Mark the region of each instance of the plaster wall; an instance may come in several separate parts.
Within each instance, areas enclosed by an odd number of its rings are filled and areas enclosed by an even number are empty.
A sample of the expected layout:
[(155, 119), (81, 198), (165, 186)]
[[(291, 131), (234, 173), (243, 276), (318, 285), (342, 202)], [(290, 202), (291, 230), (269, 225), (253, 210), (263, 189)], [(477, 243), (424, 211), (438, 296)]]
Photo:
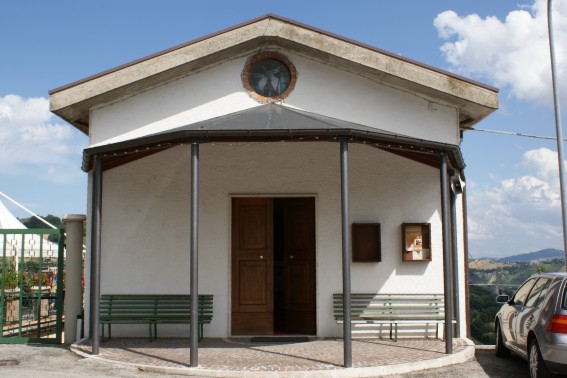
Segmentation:
[[(287, 106), (423, 139), (454, 144), (459, 142), (457, 109), (403, 90), (393, 88), (361, 76), (354, 72), (349, 72), (301, 56), (280, 51), (288, 56), (297, 68), (298, 76), (295, 88), (283, 102)], [(258, 102), (251, 98), (242, 84), (241, 73), (248, 55), (208, 67), (192, 75), (186, 76), (101, 107), (91, 110), (90, 145), (101, 145), (131, 139), (167, 130), (258, 106)]]
[[(214, 295), (214, 321), (205, 327), (205, 337), (225, 337), (230, 335), (230, 283), (231, 197), (236, 196), (314, 196), (316, 202), (317, 336), (338, 336), (342, 333), (332, 316), (332, 293), (342, 291), (341, 270), (341, 241), (339, 144), (325, 142), (315, 143), (281, 143), (202, 144), (200, 153), (199, 292)], [(103, 182), (102, 248), (101, 293), (189, 293), (189, 277), (190, 145), (181, 145), (105, 172)], [(443, 293), (443, 271), (440, 214), (439, 170), (368, 146), (351, 144), (349, 160), (351, 222), (380, 222), (382, 232), (382, 263), (352, 263), (352, 292), (415, 293)], [(401, 257), (401, 226), (402, 222), (430, 222), (432, 229), (432, 262), (403, 263)], [(112, 334), (145, 336), (148, 330), (145, 326), (115, 326)], [(160, 336), (188, 336), (189, 327), (160, 325)], [(464, 287), (463, 274), (459, 284)]]

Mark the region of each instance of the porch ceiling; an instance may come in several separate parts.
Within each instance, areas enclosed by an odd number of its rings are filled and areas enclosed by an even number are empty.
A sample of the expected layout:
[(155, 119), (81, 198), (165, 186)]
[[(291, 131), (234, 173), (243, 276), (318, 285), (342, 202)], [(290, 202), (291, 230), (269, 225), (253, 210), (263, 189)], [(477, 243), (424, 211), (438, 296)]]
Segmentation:
[(416, 138), (338, 119), (324, 116), (276, 104), (266, 104), (249, 109), (138, 138), (85, 149), (83, 157), (83, 171), (91, 171), (94, 155), (103, 155), (106, 169), (130, 162), (179, 144), (246, 141), (250, 142), (301, 141), (337, 141), (345, 138), (354, 143), (367, 144), (434, 167), (439, 167), (438, 153), (447, 151), (452, 167), (461, 170), (465, 166), (459, 146)]

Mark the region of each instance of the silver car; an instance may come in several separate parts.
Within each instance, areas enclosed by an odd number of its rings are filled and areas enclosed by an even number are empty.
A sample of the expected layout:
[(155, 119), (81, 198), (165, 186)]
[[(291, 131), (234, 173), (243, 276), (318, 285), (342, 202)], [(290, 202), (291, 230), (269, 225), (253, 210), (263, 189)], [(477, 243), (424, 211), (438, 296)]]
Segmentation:
[(524, 282), (511, 299), (504, 295), (498, 296), (497, 301), (504, 304), (497, 314), (495, 320), (496, 343), (495, 350), (497, 356), (504, 357), (509, 356), (512, 351), (529, 361), (530, 377), (551, 377), (555, 374), (567, 374), (567, 273), (544, 273), (534, 275)]

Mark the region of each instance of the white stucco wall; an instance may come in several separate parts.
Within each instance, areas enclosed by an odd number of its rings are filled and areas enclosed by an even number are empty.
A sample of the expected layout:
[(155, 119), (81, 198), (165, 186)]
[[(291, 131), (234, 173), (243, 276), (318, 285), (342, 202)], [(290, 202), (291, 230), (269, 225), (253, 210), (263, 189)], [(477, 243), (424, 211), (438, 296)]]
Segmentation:
[[(304, 57), (283, 52), (297, 67), (298, 76), (295, 88), (283, 102), (288, 106), (324, 115), (423, 139), (454, 144), (459, 143), (458, 116), (456, 108), (444, 105), (434, 100), (422, 98), (408, 91), (392, 88), (352, 73), (311, 60)], [(241, 73), (248, 55), (206, 68), (201, 71), (91, 111), (90, 146), (125, 140), (163, 131), (261, 105), (250, 97), (244, 88), (241, 79)]]
[[(318, 336), (339, 336), (341, 331), (332, 316), (332, 293), (341, 291), (341, 248), (339, 144), (323, 142), (319, 143), (271, 143), (203, 144), (200, 153), (200, 179), (199, 292), (214, 294), (214, 323), (205, 327), (205, 337), (227, 337), (230, 333), (230, 267), (231, 197), (248, 195), (261, 196), (294, 196), (307, 195), (316, 197), (317, 331)], [(189, 293), (189, 146), (179, 146), (105, 172), (103, 191), (102, 268), (101, 293)], [(351, 222), (380, 222), (382, 238), (382, 263), (352, 263), (352, 292), (427, 293), (443, 293), (442, 247), (440, 217), (439, 170), (368, 146), (351, 144), (349, 158)], [(432, 226), (432, 261), (416, 263), (401, 262), (401, 224), (405, 222), (430, 222)], [(147, 326), (115, 326), (112, 334), (147, 334)], [(188, 334), (188, 326), (173, 326), (161, 325), (160, 336)]]
[[(317, 305), (317, 332), (319, 336), (338, 336), (341, 332), (332, 315), (332, 293), (341, 291), (340, 186), (338, 144), (323, 142), (319, 143), (263, 143), (207, 144), (201, 145), (200, 220), (200, 292), (214, 294), (214, 323), (204, 328), (206, 337), (224, 337), (230, 335), (230, 216), (232, 196), (312, 196), (316, 198)], [(103, 193), (102, 268), (101, 293), (189, 293), (189, 146), (179, 146), (105, 172)], [(352, 292), (402, 292), (443, 293), (442, 247), (440, 217), (439, 170), (368, 146), (350, 144), (351, 222), (380, 222), (382, 238), (382, 263), (352, 263)], [(309, 59), (280, 51), (288, 56), (297, 68), (298, 78), (294, 91), (283, 102), (287, 106), (419, 138), (454, 144), (459, 142), (457, 109)], [(247, 58), (243, 56), (222, 63), (91, 111), (90, 145), (94, 146), (144, 136), (260, 105), (243, 88), (240, 75)], [(433, 262), (403, 263), (401, 259), (401, 224), (405, 222), (429, 222), (432, 226)], [(460, 298), (463, 320), (465, 306), (463, 227), (460, 196), (457, 201), (459, 240)], [(113, 334), (133, 332), (143, 336), (148, 332), (146, 326), (113, 327)], [(188, 326), (164, 326), (160, 327), (160, 336), (179, 335), (179, 331), (188, 333)], [(90, 271), (87, 254), (87, 280)], [(460, 334), (465, 335), (464, 320)]]

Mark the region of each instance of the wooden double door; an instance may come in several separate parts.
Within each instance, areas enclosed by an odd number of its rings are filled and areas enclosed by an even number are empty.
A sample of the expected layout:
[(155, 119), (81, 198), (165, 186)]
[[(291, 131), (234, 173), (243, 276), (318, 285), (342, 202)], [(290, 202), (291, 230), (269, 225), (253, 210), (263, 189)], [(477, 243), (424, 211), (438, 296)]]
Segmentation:
[(232, 320), (231, 331), (233, 335), (316, 334), (315, 245), (315, 198), (263, 198), (232, 198)]

